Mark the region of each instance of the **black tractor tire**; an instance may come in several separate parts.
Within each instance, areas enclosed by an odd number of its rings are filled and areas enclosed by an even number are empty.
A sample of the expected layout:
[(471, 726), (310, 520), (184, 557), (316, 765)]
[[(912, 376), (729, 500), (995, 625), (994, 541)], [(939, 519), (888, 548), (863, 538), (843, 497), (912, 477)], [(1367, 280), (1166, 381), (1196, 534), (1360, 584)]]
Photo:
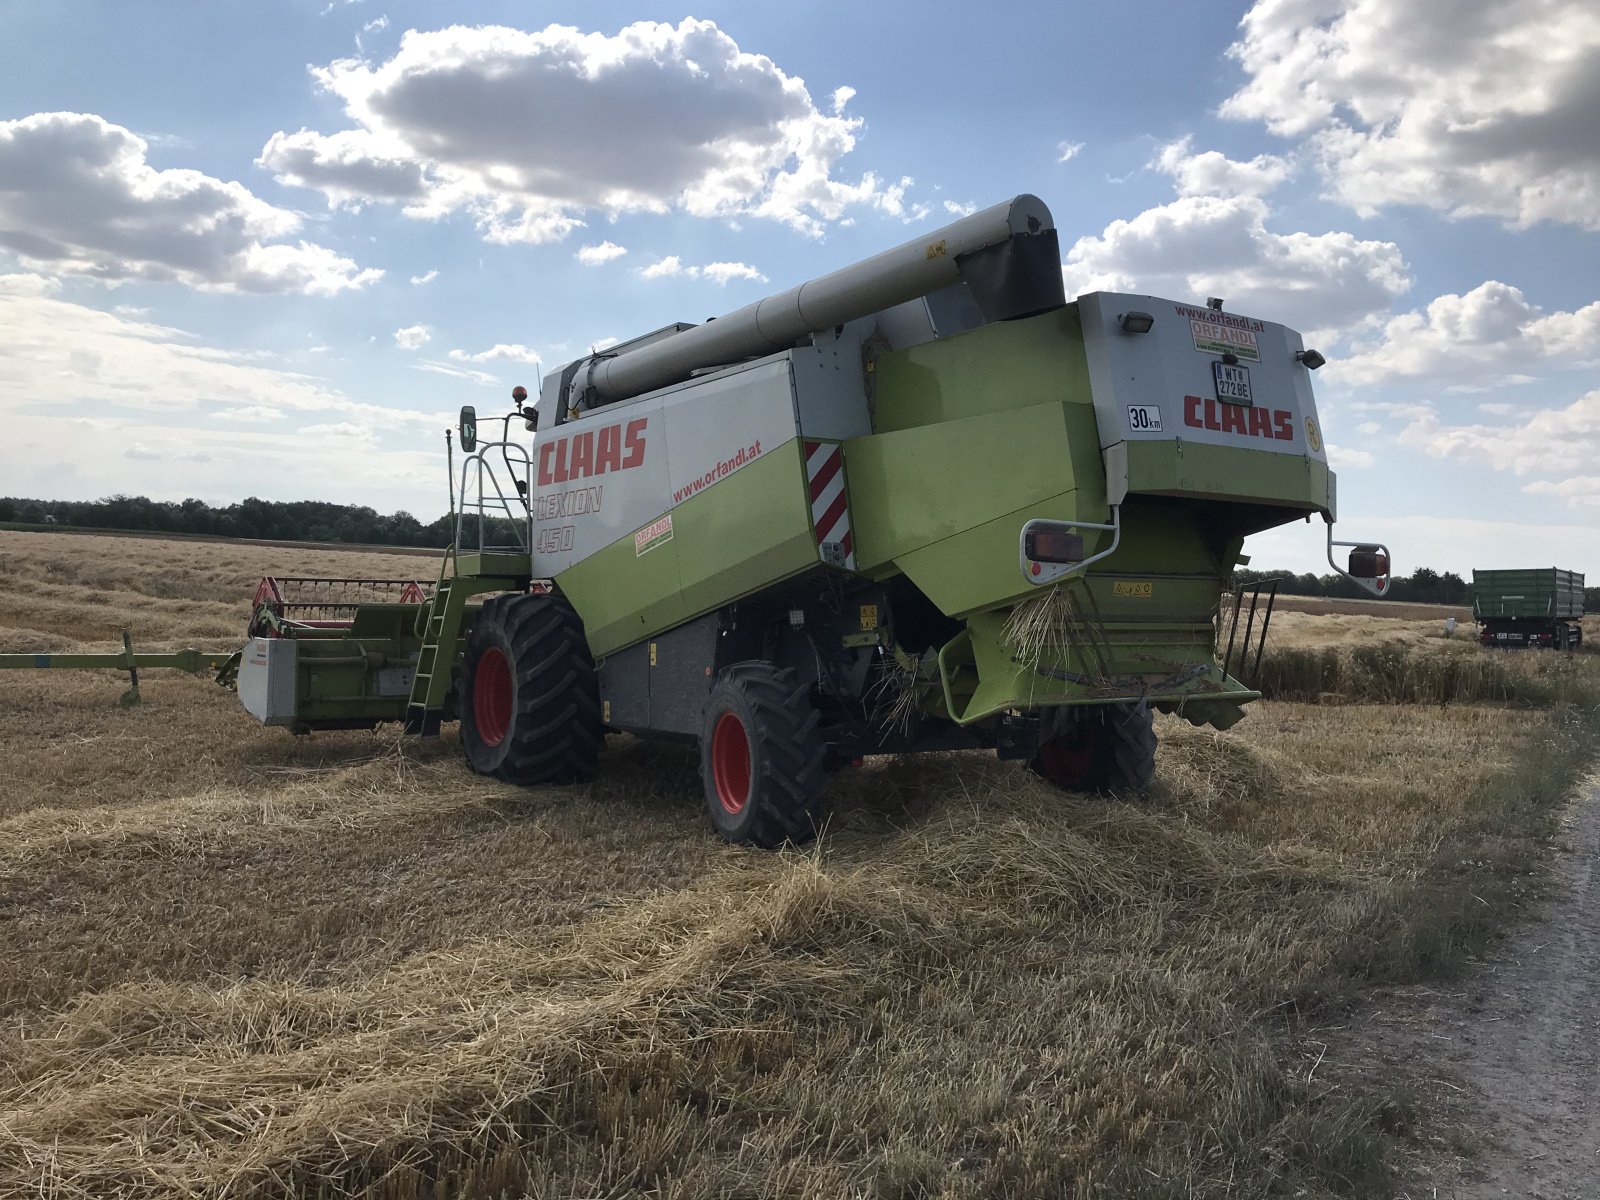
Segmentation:
[(710, 820), (717, 833), (728, 842), (771, 849), (808, 843), (818, 835), (826, 811), (826, 746), (820, 734), (820, 716), (811, 700), (809, 687), (798, 683), (794, 672), (763, 661), (736, 663), (720, 672), (709, 695), (700, 742), (702, 775)]
[(598, 680), (580, 619), (567, 601), (558, 595), (517, 595), (499, 596), (485, 603), (466, 640), (456, 691), (462, 741), (469, 766), (476, 772), (518, 785), (582, 783), (594, 777), (603, 740)]
[(1147, 794), (1153, 782), (1157, 744), (1151, 710), (1145, 704), (1118, 704), (1089, 708), (1065, 707), (1050, 709), (1040, 718), (1044, 724), (1039, 745), (1028, 766), (1031, 771), (1066, 791)]

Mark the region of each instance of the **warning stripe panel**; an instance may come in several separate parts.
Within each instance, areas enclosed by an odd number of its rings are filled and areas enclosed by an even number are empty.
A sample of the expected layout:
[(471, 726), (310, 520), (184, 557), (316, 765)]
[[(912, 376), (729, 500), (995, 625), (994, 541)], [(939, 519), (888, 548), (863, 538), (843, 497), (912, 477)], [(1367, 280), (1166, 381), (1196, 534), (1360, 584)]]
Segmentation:
[(845, 568), (854, 570), (855, 565), (853, 542), (843, 467), (842, 447), (838, 444), (807, 441), (804, 445), (813, 524), (819, 548), (825, 543), (835, 543), (842, 549)]

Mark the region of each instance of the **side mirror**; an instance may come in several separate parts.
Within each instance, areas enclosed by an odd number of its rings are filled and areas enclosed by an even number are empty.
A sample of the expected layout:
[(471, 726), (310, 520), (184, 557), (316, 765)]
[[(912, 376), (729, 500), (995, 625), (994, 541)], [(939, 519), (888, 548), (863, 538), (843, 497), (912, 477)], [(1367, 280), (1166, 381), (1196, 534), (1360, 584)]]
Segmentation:
[[(1351, 579), (1364, 590), (1375, 596), (1383, 597), (1389, 589), (1391, 570), (1391, 557), (1387, 546), (1380, 544), (1337, 541), (1333, 540), (1333, 526), (1331, 520), (1327, 526), (1328, 533), (1327, 554), (1329, 565), (1340, 574)], [(1333, 550), (1336, 546), (1350, 548), (1347, 565), (1343, 568), (1334, 560)]]
[(459, 418), (459, 429), (460, 445), (463, 452), (470, 453), (474, 451), (477, 443), (476, 430), (476, 415), (474, 406), (468, 405), (461, 408)]
[(1388, 577), (1389, 571), (1388, 556), (1378, 546), (1370, 545), (1357, 546), (1350, 552), (1348, 563), (1348, 573), (1356, 579), (1371, 580)]

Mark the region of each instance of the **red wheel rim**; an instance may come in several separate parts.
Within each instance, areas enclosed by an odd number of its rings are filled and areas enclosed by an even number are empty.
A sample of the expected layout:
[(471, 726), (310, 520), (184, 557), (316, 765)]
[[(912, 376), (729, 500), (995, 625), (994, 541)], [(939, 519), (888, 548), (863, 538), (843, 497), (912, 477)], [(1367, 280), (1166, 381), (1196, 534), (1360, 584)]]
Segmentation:
[(499, 647), (491, 646), (480, 655), (474, 674), (473, 693), (473, 714), (477, 735), (486, 746), (497, 746), (503, 741), (509, 728), (514, 699), (511, 673), (507, 658)]
[(1062, 739), (1042, 744), (1038, 750), (1039, 763), (1046, 778), (1059, 786), (1071, 789), (1079, 787), (1086, 778), (1093, 764), (1093, 748), (1082, 740), (1074, 741)]
[(741, 812), (748, 802), (751, 782), (751, 759), (748, 739), (742, 723), (736, 714), (728, 712), (720, 716), (713, 730), (711, 752), (713, 780), (719, 802), (728, 813), (735, 815)]

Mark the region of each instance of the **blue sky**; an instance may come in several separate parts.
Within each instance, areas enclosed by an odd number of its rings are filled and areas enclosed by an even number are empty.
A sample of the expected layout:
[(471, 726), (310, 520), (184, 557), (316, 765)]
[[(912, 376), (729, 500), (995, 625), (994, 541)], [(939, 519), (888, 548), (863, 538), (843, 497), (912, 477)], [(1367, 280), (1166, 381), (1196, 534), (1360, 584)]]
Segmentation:
[[(0, 493), (79, 498), (125, 491), (176, 499), (324, 498), (435, 517), (444, 507), (442, 431), (462, 402), (497, 412), (511, 386), (608, 339), (719, 314), (1024, 190), (1043, 196), (1058, 220), (1069, 294), (1107, 287), (1203, 301), (1298, 327), (1330, 360), (1315, 381), (1339, 482), (1343, 531), (1388, 540), (1401, 568), (1556, 564), (1600, 571), (1600, 10), (1587, 0), (1268, 0), (1247, 4), (1040, 5), (983, 13), (969, 4), (711, 3), (680, 10), (623, 3), (452, 3), (321, 0), (111, 3), (12, 0), (0, 6), (0, 415)], [(1320, 530), (1297, 526), (1256, 539), (1256, 564), (1316, 568)]]

